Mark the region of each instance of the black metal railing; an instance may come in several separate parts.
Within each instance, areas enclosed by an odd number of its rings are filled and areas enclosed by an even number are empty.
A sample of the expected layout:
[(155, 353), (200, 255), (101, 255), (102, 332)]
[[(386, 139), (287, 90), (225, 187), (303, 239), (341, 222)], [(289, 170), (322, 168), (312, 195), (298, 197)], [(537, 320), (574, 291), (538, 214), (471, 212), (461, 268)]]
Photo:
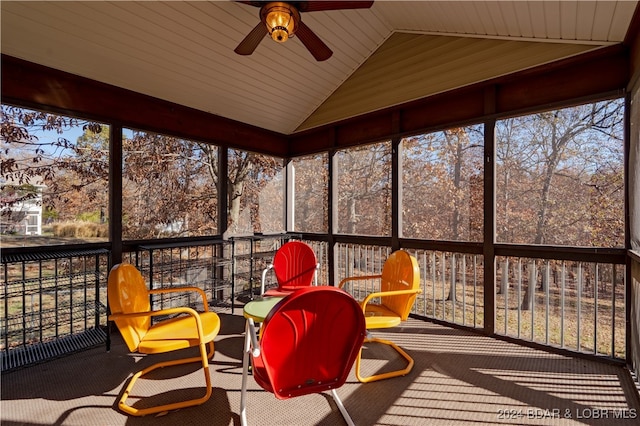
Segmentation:
[(0, 310), (0, 350), (3, 371), (81, 349), (105, 341), (106, 311), (107, 302), (106, 285), (108, 271), (109, 251), (103, 248), (80, 250), (42, 250), (27, 252), (2, 254), (2, 286)]
[(629, 256), (631, 265), (631, 277), (629, 281), (630, 290), (628, 291), (629, 297), (627, 304), (630, 310), (629, 332), (628, 353), (627, 364), (634, 377), (638, 389), (640, 390), (640, 252), (636, 251), (632, 251)]
[[(618, 360), (625, 360), (627, 345), (625, 328), (626, 308), (638, 306), (638, 288), (631, 290), (636, 299), (626, 300), (627, 282), (623, 258), (616, 255), (602, 256), (603, 262), (594, 261), (592, 254), (569, 253), (565, 253), (546, 253), (546, 257), (520, 256), (497, 256), (491, 290), (495, 306), (495, 334), (556, 348)], [(494, 315), (494, 312), (486, 312), (485, 263), (482, 254), (451, 251), (408, 248), (409, 252), (417, 258), (420, 269), (422, 292), (415, 302), (412, 313), (418, 316), (477, 329), (484, 328), (487, 315)], [(347, 276), (380, 274), (385, 259), (391, 252), (390, 247), (359, 244), (339, 243), (336, 248), (337, 282)], [(370, 282), (360, 282), (355, 295), (360, 298), (375, 288), (374, 279)]]
[[(128, 254), (130, 263), (134, 264), (141, 272), (152, 289), (185, 286), (193, 286), (202, 289), (207, 296), (209, 305), (227, 306), (232, 304), (234, 291), (232, 276), (232, 246), (230, 242), (222, 239), (210, 239), (212, 240), (171, 242), (138, 246), (135, 251)], [(152, 302), (156, 308), (160, 309), (172, 306), (182, 305), (202, 309), (202, 299), (191, 293), (173, 293), (153, 297)]]
[[(407, 250), (416, 257), (420, 268), (422, 291), (411, 312), (420, 317), (482, 330), (486, 326), (487, 315), (494, 315), (494, 333), (509, 338), (602, 357), (626, 361), (637, 380), (640, 370), (640, 256), (630, 251), (631, 277), (627, 276), (625, 266), (618, 255), (598, 255), (549, 251), (540, 256), (532, 248), (525, 252), (502, 247), (489, 271), (477, 245), (422, 248), (416, 242), (409, 242)], [(2, 255), (1, 330), (2, 371), (106, 342), (106, 289), (109, 267), (109, 251), (105, 248), (70, 249), (36, 249)], [(124, 260), (137, 266), (152, 288), (188, 285), (200, 287), (207, 293), (211, 305), (234, 307), (235, 299), (248, 289), (234, 286), (235, 257), (233, 242), (220, 239), (132, 245), (125, 254)], [(313, 246), (320, 263), (319, 284), (335, 284), (346, 276), (378, 274), (391, 251), (389, 246), (379, 244), (336, 242), (332, 252), (326, 240), (302, 239)], [(175, 300), (160, 298), (152, 302), (164, 306), (179, 303), (198, 304), (196, 300)], [(492, 294), (486, 295), (486, 272), (493, 275)], [(493, 297), (494, 312), (487, 312), (485, 303), (488, 296)], [(372, 291), (374, 282), (357, 290), (363, 292)], [(328, 263), (333, 258), (333, 271)]]

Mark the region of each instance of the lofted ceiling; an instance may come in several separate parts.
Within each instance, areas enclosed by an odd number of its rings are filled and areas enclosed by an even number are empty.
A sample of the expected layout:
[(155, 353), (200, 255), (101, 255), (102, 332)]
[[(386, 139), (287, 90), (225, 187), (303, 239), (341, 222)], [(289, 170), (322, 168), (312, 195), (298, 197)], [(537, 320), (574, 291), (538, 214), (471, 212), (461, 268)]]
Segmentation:
[(333, 57), (318, 63), (296, 37), (280, 45), (266, 37), (251, 56), (236, 55), (234, 49), (259, 21), (259, 8), (231, 1), (65, 1), (5, 1), (1, 2), (1, 52), (5, 54), (284, 134), (290, 134), (579, 54), (624, 41), (638, 1), (553, 1), (376, 1), (370, 9), (345, 10), (302, 13), (302, 19), (333, 51)]

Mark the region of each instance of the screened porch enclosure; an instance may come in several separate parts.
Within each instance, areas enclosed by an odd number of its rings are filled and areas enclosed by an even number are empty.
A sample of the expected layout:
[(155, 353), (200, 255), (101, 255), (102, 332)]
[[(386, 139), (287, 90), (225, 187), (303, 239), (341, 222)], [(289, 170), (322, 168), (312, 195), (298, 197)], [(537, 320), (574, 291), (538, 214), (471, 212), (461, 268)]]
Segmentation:
[[(298, 239), (312, 246), (319, 260), (318, 283), (331, 286), (350, 276), (379, 274), (386, 258), (395, 250), (405, 249), (419, 261), (421, 291), (411, 311), (411, 329), (427, 335), (435, 325), (552, 355), (621, 367), (636, 388), (640, 387), (640, 105), (640, 14), (636, 11), (624, 41), (376, 110), (285, 134), (182, 105), (2, 53), (2, 292), (0, 296), (2, 371), (8, 372), (102, 344), (109, 346), (113, 335), (107, 320), (106, 281), (111, 266), (125, 261), (137, 265), (152, 289), (192, 284), (206, 291), (212, 309), (238, 316), (243, 304), (258, 296), (261, 273), (284, 242)], [(25, 221), (14, 214), (17, 207), (36, 202), (40, 210), (39, 232), (15, 232)], [(374, 291), (374, 279), (351, 285), (347, 290), (359, 298)], [(159, 298), (153, 301), (159, 306), (176, 304), (177, 300)], [(39, 182), (37, 188), (26, 184), (29, 178)], [(266, 286), (276, 285), (271, 275)]]
[[(320, 283), (332, 284), (347, 276), (379, 274), (385, 258), (396, 248), (409, 249), (420, 262), (423, 292), (413, 308), (415, 316), (474, 329), (487, 334), (627, 363), (630, 343), (626, 327), (630, 289), (625, 260), (625, 113), (630, 104), (620, 97), (609, 98), (521, 116), (434, 131), (375, 143), (286, 158), (221, 147), (169, 135), (125, 128), (117, 138), (114, 126), (3, 103), (4, 120), (31, 133), (47, 161), (38, 171), (51, 176), (49, 185), (66, 194), (77, 190), (80, 203), (63, 205), (60, 195), (43, 193), (51, 214), (48, 232), (60, 237), (71, 220), (99, 230), (88, 240), (112, 250), (97, 279), (104, 284), (106, 267), (124, 258), (144, 269), (153, 287), (198, 281), (216, 303), (237, 306), (245, 296), (253, 297), (260, 270), (286, 238), (303, 239), (316, 247), (321, 259)], [(53, 259), (62, 244), (79, 243), (81, 233), (68, 231), (67, 238), (44, 240), (7, 236), (4, 241), (25, 247), (4, 249), (5, 311), (4, 350), (60, 339), (58, 334), (27, 338), (25, 329), (37, 334), (38, 324), (25, 327), (24, 318), (48, 318), (47, 312), (64, 312), (75, 298), (48, 304), (45, 276), (60, 274), (46, 264), (28, 262), (30, 250), (52, 250)], [(5, 139), (20, 157), (29, 158), (31, 144)], [(366, 282), (350, 291), (359, 296), (373, 289)], [(61, 122), (55, 133), (39, 130), (48, 122)], [(12, 169), (16, 176), (27, 171), (28, 160)], [(121, 170), (112, 173), (113, 157), (122, 157)], [(492, 224), (484, 207), (495, 199)], [(96, 175), (88, 185), (76, 185), (88, 176), (87, 169)], [(103, 313), (89, 328), (106, 326)], [(79, 302), (107, 306), (96, 290), (95, 302)], [(38, 283), (39, 291), (27, 290), (26, 282)], [(65, 149), (59, 152), (60, 134), (66, 140)], [(491, 263), (486, 263), (487, 248), (494, 252)], [(112, 211), (118, 200), (124, 213)], [(116, 225), (122, 229), (120, 236), (112, 235)], [(55, 176), (76, 176), (56, 182)], [(84, 153), (88, 148), (95, 150), (89, 159)], [(122, 200), (111, 199), (120, 191)], [(119, 256), (112, 248), (122, 246)], [(493, 152), (493, 162), (484, 159)]]

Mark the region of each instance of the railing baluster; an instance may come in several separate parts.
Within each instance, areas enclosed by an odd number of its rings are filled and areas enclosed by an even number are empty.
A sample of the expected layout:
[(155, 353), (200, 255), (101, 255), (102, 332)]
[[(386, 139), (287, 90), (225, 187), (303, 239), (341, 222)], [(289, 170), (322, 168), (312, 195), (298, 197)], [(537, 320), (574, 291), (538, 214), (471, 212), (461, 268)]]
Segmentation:
[(576, 300), (577, 308), (577, 331), (576, 335), (577, 339), (577, 345), (576, 350), (579, 351), (581, 350), (581, 309), (582, 301), (581, 294), (582, 296), (583, 275), (582, 264), (580, 261), (577, 266), (577, 302)]
[(598, 263), (595, 264), (594, 289), (594, 312), (593, 316), (594, 320), (593, 337), (594, 335), (593, 342), (593, 353), (598, 353), (597, 340), (598, 342), (598, 312), (599, 308), (598, 303), (598, 292), (599, 276), (599, 272), (600, 268)]
[(462, 324), (466, 326), (466, 268), (466, 259), (467, 255), (463, 254), (461, 257), (461, 268), (462, 274), (461, 278), (463, 291), (462, 292)]
[(501, 291), (504, 296), (504, 330), (505, 334), (508, 334), (509, 330), (508, 318), (509, 314), (509, 258), (505, 257), (503, 261), (500, 263), (502, 272), (501, 281)]
[(611, 322), (612, 326), (611, 327), (612, 331), (611, 334), (611, 352), (614, 356), (616, 353), (616, 334), (617, 330), (616, 325), (616, 305), (617, 271), (617, 265), (613, 264), (612, 267), (612, 288), (611, 293), (612, 305), (611, 316), (612, 314)]
[(38, 261), (39, 270), (38, 273), (38, 297), (39, 301), (38, 318), (39, 325), (38, 330), (38, 341), (41, 342), (44, 340), (43, 331), (43, 311), (44, 307), (43, 300), (43, 276), (42, 274), (43, 270), (42, 265), (42, 261), (40, 258)]
[(549, 320), (550, 298), (550, 264), (549, 260), (545, 260), (545, 273), (544, 277), (545, 283), (545, 342), (548, 346), (549, 342)]
[(450, 263), (451, 267), (450, 272), (450, 284), (449, 297), (451, 304), (452, 308), (452, 322), (455, 323), (456, 321), (456, 315), (457, 293), (457, 262), (456, 255), (452, 254), (450, 258)]
[(80, 320), (83, 324), (83, 330), (86, 330), (88, 327), (88, 283), (87, 279), (88, 275), (87, 266), (87, 256), (83, 256), (83, 261), (82, 265), (83, 269), (83, 296), (84, 318)]
[(517, 336), (519, 339), (521, 335), (522, 317), (522, 282), (523, 284), (522, 277), (522, 259), (518, 257), (518, 285), (517, 292), (518, 296), (517, 315)]
[[(99, 308), (101, 299), (100, 298), (100, 283), (99, 270), (100, 272), (99, 265), (99, 255), (95, 253), (94, 258), (95, 265), (94, 270), (95, 297), (94, 304), (95, 309), (94, 314), (94, 328), (98, 328), (100, 325), (100, 312)], [(107, 339), (111, 339), (108, 333), (107, 335)], [(110, 340), (108, 340), (107, 344), (110, 345)]]
[(535, 342), (535, 320), (536, 298), (537, 270), (537, 264), (535, 260), (530, 262), (531, 267), (529, 277), (529, 287), (530, 307), (531, 318), (530, 319), (531, 323), (530, 324), (531, 331), (530, 335), (530, 339)]
[(446, 253), (442, 252), (442, 258), (441, 262), (442, 268), (441, 274), (442, 298), (442, 319), (445, 320), (446, 318), (446, 299), (445, 295), (446, 279), (446, 259), (445, 254)]
[(73, 284), (73, 277), (74, 275), (72, 259), (73, 258), (69, 257), (69, 334), (72, 335), (74, 330), (73, 317), (73, 307), (74, 309), (73, 296), (74, 291)]
[(24, 261), (20, 264), (22, 264), (22, 298), (21, 296), (22, 302), (22, 325), (23, 329), (22, 334), (22, 341), (25, 342), (27, 341), (26, 334), (27, 327), (26, 322), (26, 266)]
[(477, 281), (478, 283), (477, 274), (477, 255), (473, 255), (473, 273), (474, 277), (473, 290), (473, 326), (475, 327), (481, 325), (477, 323)]
[[(421, 276), (422, 282), (421, 286), (422, 290), (422, 295), (421, 295), (423, 307), (422, 314), (423, 316), (427, 316), (427, 271), (426, 252), (422, 251), (420, 256), (419, 256), (421, 267), (420, 266), (421, 272)], [(415, 254), (418, 259), (417, 251)]]
[(58, 259), (55, 259), (54, 262), (55, 277), (54, 298), (55, 314), (54, 312), (55, 322), (55, 329), (54, 334), (55, 338), (59, 338), (59, 319), (58, 315), (59, 309), (59, 302), (58, 300), (59, 294), (58, 277), (60, 276), (59, 271), (59, 264)]
[(9, 275), (9, 270), (8, 265), (6, 262), (3, 266), (4, 276), (4, 298), (3, 305), (4, 303), (3, 321), (4, 321), (2, 325), (5, 331), (4, 342), (4, 350), (8, 350), (9, 346), (9, 283), (8, 279)]
[(436, 318), (436, 254), (433, 250), (431, 253), (431, 268), (432, 276), (431, 283), (433, 299), (432, 308), (433, 311), (432, 314), (433, 317)]
[(561, 276), (561, 287), (560, 302), (561, 306), (560, 327), (560, 347), (565, 348), (565, 303), (566, 281), (566, 261), (563, 260), (561, 266), (562, 275)]

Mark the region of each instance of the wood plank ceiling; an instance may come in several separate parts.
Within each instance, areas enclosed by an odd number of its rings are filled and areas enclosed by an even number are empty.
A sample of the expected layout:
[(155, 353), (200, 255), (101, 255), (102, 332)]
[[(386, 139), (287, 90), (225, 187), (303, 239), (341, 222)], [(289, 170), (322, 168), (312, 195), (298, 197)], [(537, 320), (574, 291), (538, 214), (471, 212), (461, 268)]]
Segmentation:
[(383, 1), (377, 0), (370, 9), (302, 13), (302, 20), (335, 52), (329, 60), (317, 63), (297, 38), (280, 45), (265, 37), (252, 56), (239, 56), (232, 51), (258, 21), (258, 8), (230, 1), (112, 1), (39, 2), (33, 1), (1, 1), (1, 52), (5, 54), (284, 134), (290, 134), (550, 62), (621, 42), (625, 37), (638, 1)]

